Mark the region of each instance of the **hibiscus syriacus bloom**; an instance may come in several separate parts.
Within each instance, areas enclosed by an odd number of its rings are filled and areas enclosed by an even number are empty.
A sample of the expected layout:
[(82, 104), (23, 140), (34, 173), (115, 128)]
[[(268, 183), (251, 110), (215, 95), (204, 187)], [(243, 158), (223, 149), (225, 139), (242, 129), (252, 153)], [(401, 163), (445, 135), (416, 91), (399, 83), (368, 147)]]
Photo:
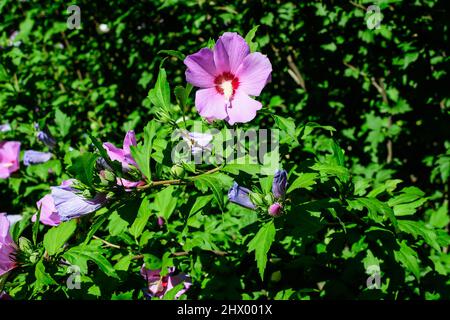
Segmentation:
[(16, 244), (14, 243), (10, 234), (10, 222), (7, 217), (5, 213), (0, 213), (0, 276), (5, 274), (17, 266), (15, 259), (15, 254), (17, 250)]
[[(122, 165), (122, 169), (125, 173), (130, 170), (132, 166), (137, 167), (137, 164), (131, 154), (130, 146), (136, 146), (137, 144), (135, 134), (133, 130), (129, 130), (126, 135), (123, 142), (123, 149), (118, 148), (111, 143), (107, 142), (102, 145), (106, 150), (109, 156), (112, 161), (119, 161)], [(131, 188), (136, 187), (140, 185), (144, 185), (146, 183), (143, 181), (139, 181), (135, 182), (120, 178), (117, 178), (117, 184), (125, 187), (126, 188)]]
[(102, 193), (97, 193), (91, 200), (81, 195), (79, 191), (71, 187), (75, 180), (68, 180), (58, 187), (51, 187), (51, 195), (54, 201), (55, 207), (62, 222), (63, 221), (67, 221), (94, 212), (103, 206), (107, 200), (106, 194)]
[(28, 150), (24, 152), (24, 154), (23, 161), (25, 166), (28, 166), (34, 164), (44, 163), (50, 160), (53, 155), (51, 154), (53, 153), (35, 151), (33, 150)]
[(195, 104), (200, 115), (209, 121), (218, 119), (225, 120), (230, 124), (250, 122), (256, 115), (256, 111), (261, 109), (262, 104), (249, 96), (259, 96), (270, 77), (272, 69), (271, 63), (267, 57), (258, 52), (250, 53), (250, 47), (241, 36), (236, 33), (225, 32), (218, 40), (213, 49), (204, 48), (194, 54), (187, 56), (184, 62), (187, 67), (186, 74), (186, 80), (193, 85), (200, 88), (196, 93)]
[(161, 276), (159, 269), (155, 270), (150, 270), (145, 268), (145, 265), (143, 265), (140, 272), (142, 276), (146, 279), (148, 283), (148, 287), (145, 291), (145, 295), (149, 298), (155, 297), (159, 298), (163, 298), (166, 293), (181, 283), (183, 283), (183, 288), (178, 291), (175, 296), (175, 299), (177, 299), (189, 289), (192, 284), (189, 276), (183, 273), (179, 273), (178, 275), (175, 275), (175, 268), (173, 267), (169, 268), (169, 273), (165, 276)]
[[(51, 194), (45, 196), (37, 202), (37, 206), (38, 210), (41, 210), (40, 216), (40, 220), (43, 224), (51, 226), (57, 226), (63, 221), (67, 221), (94, 212), (103, 206), (107, 202), (107, 198), (105, 194), (101, 193), (96, 194), (92, 199), (88, 199), (79, 193), (81, 192), (71, 187), (76, 180), (71, 179), (65, 181), (59, 186), (55, 187), (51, 187)], [(32, 221), (36, 221), (36, 214), (32, 217)]]
[(236, 182), (234, 182), (228, 193), (228, 199), (232, 202), (247, 208), (252, 209), (256, 209), (255, 203), (254, 205), (252, 201), (251, 202), (250, 195), (251, 191), (248, 189), (244, 187), (239, 186)]
[(5, 141), (0, 143), (0, 179), (4, 179), (8, 178), (11, 174), (19, 169), (20, 142), (12, 141)]
[[(41, 199), (36, 203), (38, 210), (40, 210), (40, 222), (41, 222), (46, 225), (51, 226), (56, 226), (60, 224), (61, 220), (59, 215), (56, 209), (53, 198), (50, 194), (47, 194)], [(37, 218), (36, 214), (32, 216), (32, 221), (35, 222)]]

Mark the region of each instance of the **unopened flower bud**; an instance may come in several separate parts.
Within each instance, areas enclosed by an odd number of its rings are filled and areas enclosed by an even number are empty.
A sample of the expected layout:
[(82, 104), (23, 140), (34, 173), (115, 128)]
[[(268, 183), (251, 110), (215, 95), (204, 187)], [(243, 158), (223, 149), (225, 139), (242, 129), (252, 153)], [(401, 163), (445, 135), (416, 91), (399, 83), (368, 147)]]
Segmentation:
[(183, 167), (179, 165), (173, 165), (171, 169), (171, 173), (174, 177), (179, 178), (183, 178), (185, 175), (185, 171)]
[(257, 206), (262, 206), (264, 204), (264, 200), (261, 194), (252, 192), (249, 195), (250, 198), (253, 204), (255, 204)]
[(165, 219), (162, 217), (158, 217), (158, 220), (157, 221), (159, 226), (162, 227), (163, 227), (165, 223)]
[(272, 204), (274, 201), (273, 195), (269, 193), (270, 194), (266, 194), (264, 198), (264, 200), (268, 206), (269, 205)]
[(268, 211), (271, 216), (275, 217), (279, 217), (282, 213), (283, 207), (278, 203), (274, 203), (269, 207)]

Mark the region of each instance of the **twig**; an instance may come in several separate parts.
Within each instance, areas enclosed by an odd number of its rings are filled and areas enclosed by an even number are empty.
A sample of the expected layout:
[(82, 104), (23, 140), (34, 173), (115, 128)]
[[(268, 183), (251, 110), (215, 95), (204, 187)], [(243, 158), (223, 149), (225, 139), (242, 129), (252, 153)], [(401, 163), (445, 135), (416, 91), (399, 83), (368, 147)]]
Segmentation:
[(94, 235), (93, 238), (99, 240), (103, 243), (108, 247), (117, 248), (115, 249), (120, 249), (122, 248), (118, 245), (113, 244)]
[(297, 84), (301, 86), (307, 92), (304, 79), (301, 74), (298, 68), (294, 62), (292, 57), (293, 56), (289, 55), (287, 57), (288, 64), (290, 68), (289, 70), (288, 68), (288, 72)]
[[(147, 189), (151, 187), (163, 185), (175, 185), (184, 184), (190, 181), (187, 179), (183, 180), (181, 179), (173, 179), (171, 180), (154, 181), (142, 186), (140, 186), (136, 187), (140, 190), (144, 190)], [(190, 178), (194, 179), (200, 176), (201, 176), (213, 173), (218, 171), (223, 168), (221, 167), (217, 167), (215, 168), (210, 170), (196, 176)]]

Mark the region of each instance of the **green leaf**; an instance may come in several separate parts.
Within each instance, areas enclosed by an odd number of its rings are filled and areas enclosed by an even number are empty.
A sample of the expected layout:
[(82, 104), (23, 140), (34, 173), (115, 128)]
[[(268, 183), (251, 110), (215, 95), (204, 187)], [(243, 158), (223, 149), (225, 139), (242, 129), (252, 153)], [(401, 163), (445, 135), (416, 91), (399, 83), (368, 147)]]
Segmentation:
[(257, 31), (259, 27), (259, 25), (257, 25), (251, 29), (247, 34), (245, 37), (245, 40), (249, 46), (251, 52), (255, 52), (257, 50), (258, 46), (259, 45), (255, 42), (253, 42), (253, 40)]
[(398, 220), (399, 230), (413, 235), (415, 239), (419, 236), (423, 238), (428, 245), (429, 245), (439, 252), (441, 251), (440, 246), (437, 240), (437, 236), (434, 230), (427, 228), (423, 222), (407, 220)]
[(76, 229), (76, 220), (70, 220), (72, 221), (65, 222), (61, 224), (57, 227), (52, 228), (45, 234), (43, 242), (44, 246), (47, 251), (48, 255), (52, 256), (60, 252), (63, 246), (72, 235)]
[(308, 190), (312, 190), (311, 186), (315, 184), (316, 184), (316, 180), (319, 174), (315, 173), (300, 173), (299, 175), (289, 188), (288, 187), (287, 193), (289, 193), (296, 189), (301, 188), (307, 189)]
[(353, 200), (347, 200), (347, 202), (352, 208), (357, 210), (361, 210), (361, 206), (367, 208), (369, 214), (369, 218), (376, 222), (381, 223), (384, 217), (388, 218), (391, 222), (396, 230), (398, 229), (398, 223), (396, 219), (392, 209), (386, 204), (375, 198), (357, 198)]
[(175, 300), (175, 297), (178, 292), (184, 288), (184, 282), (181, 282), (165, 293), (162, 300)]
[(115, 270), (108, 260), (102, 255), (101, 248), (97, 247), (91, 244), (86, 246), (84, 245), (73, 247), (67, 251), (63, 255), (71, 264), (79, 266), (82, 271), (83, 267), (82, 269), (80, 265), (85, 266), (87, 261), (91, 261), (95, 263), (99, 268), (101, 270), (107, 275), (114, 278), (119, 279), (118, 275), (117, 275)]
[(177, 99), (183, 114), (187, 107), (187, 100), (188, 102), (189, 95), (193, 87), (191, 84), (187, 84), (185, 88), (181, 86), (177, 86), (174, 90), (174, 93)]
[(158, 216), (163, 217), (167, 222), (169, 219), (176, 207), (177, 202), (177, 198), (172, 195), (174, 188), (173, 186), (168, 186), (156, 194), (155, 199), (155, 206), (156, 208), (159, 212)]
[(154, 255), (152, 254), (144, 254), (144, 258), (145, 268), (148, 269), (153, 270), (157, 270), (162, 268), (162, 260)]
[(71, 125), (71, 119), (59, 109), (56, 109), (55, 114), (55, 122), (57, 126), (59, 134), (63, 137), (64, 137), (69, 133)]
[(295, 123), (293, 119), (291, 118), (287, 118), (276, 115), (275, 114), (274, 118), (277, 125), (279, 129), (287, 133), (292, 139), (297, 140), (296, 129)]
[(170, 88), (169, 84), (167, 80), (166, 72), (164, 68), (160, 68), (157, 80), (154, 88), (149, 91), (148, 97), (152, 103), (154, 105), (159, 108), (166, 109), (164, 110), (169, 110), (171, 106), (170, 99)]
[(273, 220), (271, 220), (263, 226), (261, 228), (252, 240), (248, 244), (248, 253), (255, 251), (255, 257), (261, 278), (262, 280), (264, 277), (264, 272), (266, 267), (267, 261), (267, 256), (270, 248), (275, 238), (276, 231), (275, 226)]
[(349, 173), (347, 169), (347, 168), (334, 164), (317, 163), (310, 167), (310, 168), (314, 170), (318, 171), (323, 175), (336, 176), (342, 179), (345, 179), (349, 177)]
[(189, 215), (190, 216), (191, 216), (198, 212), (210, 202), (213, 196), (211, 195), (205, 195), (207, 196), (203, 196), (197, 197), (195, 202), (191, 208)]
[(142, 233), (146, 225), (151, 214), (150, 203), (147, 197), (144, 197), (142, 201), (138, 211), (137, 216), (132, 225), (129, 229), (130, 234), (134, 236), (136, 240)]
[(143, 174), (147, 179), (147, 181), (151, 181), (151, 170), (150, 163), (151, 155), (152, 151), (153, 141), (156, 135), (156, 124), (154, 121), (150, 121), (144, 129), (144, 141), (143, 145), (139, 144), (137, 147), (131, 146), (131, 153), (137, 164), (137, 165)]
[(222, 184), (217, 174), (209, 174), (207, 175), (200, 175), (194, 178), (193, 180), (196, 186), (201, 189), (205, 187), (205, 185), (208, 189), (212, 190), (214, 197), (221, 210), (223, 211), (224, 206), (222, 188)]
[(35, 276), (36, 280), (34, 290), (36, 292), (42, 291), (45, 285), (46, 286), (53, 285), (57, 285), (57, 282), (46, 272), (45, 267), (41, 259), (36, 265), (35, 268)]
[(395, 257), (396, 261), (397, 261), (403, 265), (407, 270), (414, 274), (414, 275), (419, 282), (420, 278), (420, 267), (419, 265), (417, 253), (412, 249), (408, 246), (407, 246), (405, 241), (404, 241), (400, 243), (400, 248), (399, 250), (394, 252)]
[(343, 151), (335, 141), (333, 141), (332, 145), (333, 155), (335, 159), (337, 164), (344, 167), (345, 165), (345, 158), (344, 153)]
[(94, 169), (99, 155), (87, 152), (80, 156), (75, 159), (69, 169), (69, 172), (78, 180), (87, 186), (92, 187), (93, 185)]

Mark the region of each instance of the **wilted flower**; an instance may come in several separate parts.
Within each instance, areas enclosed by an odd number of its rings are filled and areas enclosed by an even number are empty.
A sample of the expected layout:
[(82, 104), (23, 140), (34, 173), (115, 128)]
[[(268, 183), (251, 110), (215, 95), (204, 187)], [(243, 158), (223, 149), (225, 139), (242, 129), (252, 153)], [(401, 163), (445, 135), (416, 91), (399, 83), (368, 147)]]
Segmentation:
[(145, 265), (143, 265), (140, 272), (142, 276), (146, 279), (148, 283), (148, 287), (145, 291), (145, 295), (149, 298), (154, 297), (163, 298), (167, 292), (181, 283), (184, 284), (183, 288), (176, 293), (175, 298), (176, 300), (189, 289), (192, 284), (189, 276), (184, 273), (180, 273), (176, 276), (174, 267), (169, 268), (169, 273), (165, 276), (161, 276), (161, 270), (150, 270), (145, 268)]
[(20, 142), (12, 141), (5, 141), (0, 143), (0, 179), (8, 178), (11, 174), (19, 169)]
[(251, 191), (248, 189), (244, 187), (240, 187), (236, 182), (234, 182), (228, 193), (228, 199), (232, 202), (240, 205), (247, 208), (252, 209), (256, 209), (256, 206), (252, 202), (249, 195), (250, 195)]
[(5, 213), (0, 213), (0, 276), (5, 274), (17, 266), (15, 259), (15, 254), (17, 250), (16, 244), (14, 243), (10, 234), (10, 222), (7, 217)]
[(271, 63), (267, 57), (258, 52), (250, 53), (250, 48), (243, 38), (236, 33), (225, 32), (218, 40), (213, 49), (204, 48), (194, 54), (187, 56), (184, 62), (187, 67), (186, 74), (186, 80), (193, 85), (200, 88), (196, 93), (195, 104), (200, 115), (210, 121), (217, 119), (226, 120), (229, 124), (250, 122), (256, 115), (256, 111), (262, 108), (262, 104), (249, 96), (259, 96), (269, 79), (272, 69)]
[(273, 181), (272, 187), (272, 191), (273, 195), (277, 198), (281, 198), (284, 197), (288, 183), (287, 180), (287, 172), (284, 170), (276, 170)]
[(92, 199), (88, 199), (82, 196), (79, 191), (71, 187), (74, 181), (75, 180), (66, 180), (61, 186), (55, 187), (51, 187), (51, 196), (53, 199), (55, 207), (61, 221), (66, 221), (94, 212), (103, 206), (107, 200), (106, 194), (102, 193), (96, 194)]
[(280, 216), (282, 213), (282, 205), (278, 203), (274, 203), (269, 207), (268, 211), (271, 216), (276, 217)]
[(51, 154), (53, 153), (45, 152), (41, 152), (32, 150), (28, 150), (24, 152), (24, 154), (23, 161), (25, 166), (28, 166), (34, 164), (44, 163), (50, 160), (53, 155)]
[[(41, 222), (46, 225), (52, 226), (56, 226), (60, 224), (61, 220), (57, 210), (56, 209), (55, 204), (53, 198), (50, 194), (47, 194), (41, 199), (36, 203), (38, 210), (40, 210), (40, 222)], [(36, 214), (32, 216), (32, 221), (35, 222), (37, 218)]]

